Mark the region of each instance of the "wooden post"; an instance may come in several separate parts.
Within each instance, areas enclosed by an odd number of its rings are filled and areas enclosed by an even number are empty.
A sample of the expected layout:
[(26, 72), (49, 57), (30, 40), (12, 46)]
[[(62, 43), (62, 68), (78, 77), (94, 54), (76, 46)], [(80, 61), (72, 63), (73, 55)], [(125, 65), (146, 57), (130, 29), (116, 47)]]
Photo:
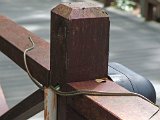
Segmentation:
[(59, 5), (51, 11), (51, 17), (51, 72), (51, 84), (63, 83), (61, 84), (72, 82), (89, 80), (97, 78), (102, 78), (107, 77), (108, 69), (108, 62), (109, 40), (109, 19), (108, 15), (95, 5), (90, 3), (77, 2), (73, 3), (64, 3)]
[(56, 95), (51, 88), (45, 87), (44, 92), (44, 119), (47, 120), (57, 120), (57, 96)]
[[(94, 69), (100, 65), (104, 62), (101, 55), (106, 49), (108, 50), (108, 44), (102, 45), (99, 43), (108, 43), (108, 38), (109, 20), (106, 14), (99, 10), (100, 9), (90, 5), (85, 6), (81, 3), (74, 3), (74, 6), (66, 7), (70, 5), (61, 4), (61, 9), (57, 8), (58, 13), (54, 11), (53, 15), (57, 16), (57, 23), (59, 18), (70, 26), (73, 26), (74, 29), (65, 29), (64, 27), (65, 32), (64, 37), (60, 35), (64, 33), (60, 27), (57, 37), (58, 39), (53, 39), (55, 34), (53, 28), (51, 35), (53, 34), (51, 43), (53, 47), (54, 42), (58, 43), (62, 43), (66, 46), (65, 53), (66, 57), (60, 54), (63, 50), (60, 44), (57, 48), (56, 46), (58, 58), (64, 58), (60, 62), (64, 63), (66, 59), (68, 64), (64, 64), (67, 69), (63, 68), (65, 66), (61, 66), (62, 70), (58, 69), (59, 71), (66, 70), (61, 73), (65, 73), (63, 77), (56, 77), (60, 79), (59, 83), (63, 84), (62, 88), (63, 90), (66, 82), (68, 86), (67, 86), (66, 90), (72, 89), (77, 90), (85, 89), (104, 92), (117, 93), (119, 92), (124, 93), (128, 93), (130, 92), (109, 80), (105, 80), (107, 81), (102, 83), (97, 83), (94, 79), (98, 77), (93, 74), (93, 79), (90, 79), (91, 76), (85, 76), (86, 79), (79, 79), (80, 76), (76, 73), (77, 77), (81, 82), (74, 82), (77, 79), (68, 79), (73, 77), (68, 75), (70, 75), (68, 70), (72, 71), (74, 67), (73, 66), (77, 64), (77, 68), (82, 72), (83, 70), (81, 66), (86, 65), (84, 61), (82, 61), (82, 65), (80, 61), (86, 58), (91, 61), (87, 65), (90, 69), (90, 67)], [(107, 120), (137, 120), (148, 120), (152, 115), (154, 119), (159, 120), (160, 116), (159, 108), (147, 101), (137, 96), (94, 96), (84, 95), (82, 96), (70, 97), (66, 98), (64, 97), (58, 96), (58, 120), (103, 120), (104, 118)], [(31, 36), (34, 41), (36, 45), (35, 49), (27, 54), (28, 64), (31, 68), (32, 66), (31, 72), (38, 81), (45, 86), (46, 100), (52, 100), (48, 102), (51, 109), (48, 113), (56, 113), (56, 111), (52, 112), (55, 101), (54, 93), (48, 87), (48, 82), (52, 83), (56, 83), (57, 81), (53, 75), (54, 69), (52, 60), (56, 60), (53, 55), (55, 54), (54, 50), (51, 46), (51, 59), (52, 64), (51, 69), (52, 71), (50, 72), (49, 65), (50, 67), (49, 60), (50, 62), (49, 55), (49, 43), (46, 42), (12, 21), (0, 15), (0, 50), (13, 60), (17, 64), (24, 69), (23, 58), (23, 53), (24, 51), (30, 43), (28, 43), (28, 36)], [(37, 113), (43, 109), (43, 92), (40, 90), (38, 90), (28, 97), (4, 114), (5, 115), (0, 116), (0, 120), (10, 120), (14, 119), (18, 120), (27, 119)], [(90, 57), (92, 51), (87, 51), (86, 49), (91, 47), (92, 49), (96, 46), (93, 52), (99, 55), (96, 59), (101, 59), (95, 64), (90, 64), (95, 62)], [(74, 61), (76, 64), (72, 64), (73, 61), (71, 56), (73, 54), (72, 52), (76, 52), (77, 54), (74, 54), (74, 58), (78, 57), (81, 59)], [(88, 52), (84, 53), (79, 47), (75, 47), (73, 51), (72, 45), (80, 46)], [(104, 72), (104, 68), (108, 66), (103, 66), (100, 72)], [(54, 120), (57, 115), (51, 115), (53, 119)], [(51, 92), (51, 97), (47, 97), (49, 92)], [(108, 58), (108, 52), (104, 56)], [(88, 54), (89, 59), (85, 56)], [(74, 21), (74, 25), (70, 24)], [(51, 75), (51, 79), (50, 79), (49, 72)], [(58, 51), (58, 47), (59, 48), (61, 52)], [(99, 76), (98, 71), (96, 75)], [(90, 74), (89, 70), (86, 71)], [(72, 80), (73, 82), (67, 83)], [(96, 42), (97, 40), (102, 42)], [(106, 59), (106, 65), (108, 60)], [(75, 24), (79, 21), (80, 23)], [(76, 35), (77, 37), (73, 39)], [(94, 73), (92, 70), (91, 73)], [(78, 54), (79, 56), (75, 56)], [(89, 65), (93, 65), (92, 67)], [(70, 66), (69, 68), (66, 66)]]
[(146, 10), (147, 8), (146, 13), (146, 20), (149, 21), (153, 19), (153, 8), (154, 8), (153, 4), (152, 4), (148, 2), (147, 5)]
[[(65, 87), (66, 83), (73, 82), (81, 81), (94, 80), (97, 78), (102, 78), (107, 77), (108, 69), (108, 62), (109, 40), (109, 26), (110, 24), (108, 15), (95, 5), (90, 3), (78, 2), (73, 3), (65, 3), (61, 4), (54, 8), (51, 12), (51, 57), (51, 84), (54, 85), (58, 83), (60, 84), (62, 90), (66, 91), (68, 89)], [(67, 98), (65, 97), (58, 96), (58, 120), (67, 120), (67, 115), (72, 113), (68, 113), (67, 104)]]

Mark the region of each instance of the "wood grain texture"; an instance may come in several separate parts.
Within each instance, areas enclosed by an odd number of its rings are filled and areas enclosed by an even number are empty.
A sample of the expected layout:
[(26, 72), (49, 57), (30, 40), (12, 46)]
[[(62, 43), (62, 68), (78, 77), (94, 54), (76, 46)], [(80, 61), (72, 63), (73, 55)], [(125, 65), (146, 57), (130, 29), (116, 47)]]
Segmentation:
[[(69, 105), (80, 114), (89, 120), (103, 120), (101, 119), (110, 120), (148, 120), (158, 109), (158, 108), (147, 101), (139, 97), (135, 96), (91, 96), (85, 95), (83, 96), (76, 96), (68, 99), (69, 103)], [(74, 89), (79, 90), (99, 91), (102, 92), (121, 93), (128, 93), (130, 92), (115, 83), (111, 81), (107, 80), (106, 82), (102, 83), (98, 83), (94, 81), (77, 82), (68, 84)], [(159, 118), (159, 115), (157, 115), (157, 118)]]
[(33, 116), (39, 112), (43, 110), (44, 106), (44, 101), (43, 103), (44, 98), (43, 91), (39, 89), (19, 103), (20, 104), (15, 105), (15, 106), (0, 117), (1, 120), (24, 120), (29, 118)]
[(91, 4), (87, 3), (65, 3), (58, 6), (51, 11), (51, 68), (51, 83), (65, 83), (79, 81), (84, 81), (89, 79), (93, 79), (107, 77), (108, 67), (107, 69), (108, 63), (109, 40), (109, 24), (110, 24), (108, 15), (97, 7)]
[(33, 40), (36, 46), (35, 47), (33, 50), (27, 53), (27, 62), (29, 69), (31, 73), (37, 80), (43, 84), (47, 85), (48, 81), (50, 67), (49, 56), (50, 58), (49, 47), (50, 47), (48, 42), (45, 41), (40, 38), (14, 22), (7, 18), (3, 16), (0, 16), (0, 44), (0, 51), (2, 52), (15, 62), (18, 65), (25, 70), (24, 62), (23, 58), (23, 54), (26, 48), (31, 47), (31, 44), (28, 38), (28, 37), (32, 37)]
[[(51, 73), (51, 84), (55, 84), (60, 83), (62, 86), (62, 90), (66, 91), (68, 88), (64, 86), (66, 83), (78, 81), (84, 81), (98, 78), (102, 78), (107, 77), (108, 69), (108, 62), (109, 40), (109, 30), (110, 24), (108, 15), (95, 5), (88, 3), (79, 2), (77, 3), (65, 3), (61, 4), (54, 8), (51, 12), (51, 57), (50, 65)], [(74, 118), (69, 111), (69, 106), (67, 106), (67, 98), (65, 97), (58, 96), (58, 120), (63, 120), (74, 119)], [(84, 118), (78, 115), (75, 115), (79, 119)]]

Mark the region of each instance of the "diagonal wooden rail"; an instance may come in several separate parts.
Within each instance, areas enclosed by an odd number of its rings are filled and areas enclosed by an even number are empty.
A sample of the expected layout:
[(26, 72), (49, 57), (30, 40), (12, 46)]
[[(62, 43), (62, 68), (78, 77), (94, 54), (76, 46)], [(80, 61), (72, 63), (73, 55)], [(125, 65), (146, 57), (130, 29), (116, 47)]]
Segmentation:
[[(115, 92), (128, 93), (130, 92), (121, 87), (107, 78), (108, 61), (109, 39), (109, 19), (108, 15), (93, 4), (85, 3), (65, 3), (59, 5), (51, 11), (51, 49), (49, 44), (24, 28), (18, 25), (4, 16), (0, 16), (0, 50), (10, 58), (18, 65), (25, 70), (23, 58), (23, 52), (31, 45), (27, 38), (31, 36), (37, 46), (27, 54), (27, 62), (30, 71), (34, 78), (35, 78), (43, 85), (47, 87), (50, 85), (54, 85), (58, 83), (61, 85), (61, 90), (67, 91), (84, 89), (87, 90), (92, 90), (104, 92)], [(157, 107), (141, 98), (137, 96), (95, 96), (83, 95), (68, 97), (63, 97), (58, 95), (57, 110), (58, 111), (56, 119), (61, 120), (111, 120), (148, 120), (158, 109)], [(44, 100), (47, 101), (46, 95), (42, 90), (38, 90), (0, 117), (1, 120), (20, 119), (26, 119), (32, 116), (37, 112), (43, 109), (43, 95), (46, 99)], [(106, 77), (106, 82), (98, 83), (94, 79)], [(160, 118), (160, 114), (159, 112), (152, 118), (155, 120)], [(45, 115), (52, 113), (45, 108)], [(51, 118), (44, 116), (46, 120), (51, 120)], [(23, 107), (23, 111), (19, 110)], [(49, 98), (53, 100), (56, 98)]]
[(23, 58), (23, 54), (24, 50), (30, 46), (31, 44), (28, 39), (29, 36), (33, 38), (36, 45), (34, 50), (31, 52), (27, 54), (27, 60), (29, 68), (31, 73), (39, 82), (43, 84), (47, 84), (47, 80), (49, 80), (50, 61), (50, 51), (49, 53), (50, 46), (48, 42), (46, 42), (42, 39), (30, 32), (24, 28), (18, 25), (14, 22), (3, 16), (0, 16), (0, 51), (2, 52), (15, 62), (18, 65), (25, 70), (24, 62)]
[(11, 109), (6, 113), (0, 117), (1, 120), (22, 120), (30, 118), (32, 116), (33, 116), (44, 109), (44, 96), (43, 91), (39, 89), (39, 90), (36, 91), (32, 94), (26, 98), (14, 107)]

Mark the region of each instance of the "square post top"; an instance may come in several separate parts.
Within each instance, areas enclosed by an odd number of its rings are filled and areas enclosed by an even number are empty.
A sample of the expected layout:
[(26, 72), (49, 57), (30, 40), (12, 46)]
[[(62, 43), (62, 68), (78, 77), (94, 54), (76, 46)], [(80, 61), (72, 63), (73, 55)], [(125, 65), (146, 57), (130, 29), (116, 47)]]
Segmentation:
[(106, 12), (102, 11), (100, 7), (95, 4), (91, 3), (83, 2), (75, 2), (71, 3), (62, 3), (56, 7), (52, 9), (51, 13), (52, 12), (56, 14), (65, 18), (66, 19), (70, 20), (77, 19), (92, 18), (108, 17), (108, 14)]
[(108, 15), (103, 11), (98, 6), (91, 3), (79, 2), (72, 3), (63, 3), (54, 8), (51, 12), (51, 51), (51, 84), (62, 83), (66, 83), (80, 81), (84, 81), (98, 78), (102, 78), (107, 77), (108, 70), (109, 38), (109, 28), (110, 24)]

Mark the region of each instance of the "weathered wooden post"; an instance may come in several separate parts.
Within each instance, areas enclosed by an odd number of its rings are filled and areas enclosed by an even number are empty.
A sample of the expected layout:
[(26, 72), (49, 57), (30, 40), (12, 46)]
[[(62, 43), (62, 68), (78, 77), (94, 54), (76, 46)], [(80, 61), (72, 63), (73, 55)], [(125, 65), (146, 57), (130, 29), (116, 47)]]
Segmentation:
[(44, 120), (57, 120), (57, 96), (53, 91), (51, 88), (47, 87), (45, 87), (44, 90)]
[[(107, 77), (108, 69), (108, 62), (109, 40), (109, 26), (110, 24), (108, 15), (95, 5), (90, 3), (77, 2), (73, 3), (65, 3), (61, 4), (54, 8), (51, 12), (51, 62), (51, 85), (60, 84), (62, 90), (66, 91), (68, 89), (65, 87), (66, 83), (73, 82), (81, 81), (94, 80), (97, 78), (103, 78)], [(67, 120), (67, 98), (65, 97), (58, 96), (58, 120)]]
[[(45, 92), (45, 118), (47, 120), (104, 120), (144, 120), (153, 119), (160, 120), (160, 112), (158, 107), (145, 98), (141, 96), (134, 95), (127, 90), (106, 78), (106, 82), (98, 82), (94, 79), (107, 77), (108, 57), (109, 22), (108, 16), (93, 4), (85, 3), (65, 3), (58, 6), (52, 10), (51, 39), (51, 49), (50, 48), (50, 44), (15, 23), (4, 16), (0, 16), (0, 51), (7, 55), (9, 57), (18, 65), (25, 70), (24, 57), (24, 52), (31, 44), (27, 37), (31, 37), (36, 45), (34, 49), (27, 53), (27, 64), (29, 69), (28, 73), (30, 72), (35, 79), (41, 83), (41, 88), (33, 93), (0, 117), (0, 120), (10, 120), (14, 119), (19, 120), (27, 119), (44, 109), (44, 94)], [(56, 85), (56, 83), (60, 85), (62, 91), (79, 90), (95, 91), (108, 93), (108, 96), (94, 96), (84, 95), (68, 97), (58, 96), (57, 104), (55, 94), (51, 89), (51, 85)], [(41, 89), (45, 85), (45, 91), (44, 93)], [(52, 52), (50, 56), (49, 48)], [(114, 92), (117, 95), (112, 96)]]

